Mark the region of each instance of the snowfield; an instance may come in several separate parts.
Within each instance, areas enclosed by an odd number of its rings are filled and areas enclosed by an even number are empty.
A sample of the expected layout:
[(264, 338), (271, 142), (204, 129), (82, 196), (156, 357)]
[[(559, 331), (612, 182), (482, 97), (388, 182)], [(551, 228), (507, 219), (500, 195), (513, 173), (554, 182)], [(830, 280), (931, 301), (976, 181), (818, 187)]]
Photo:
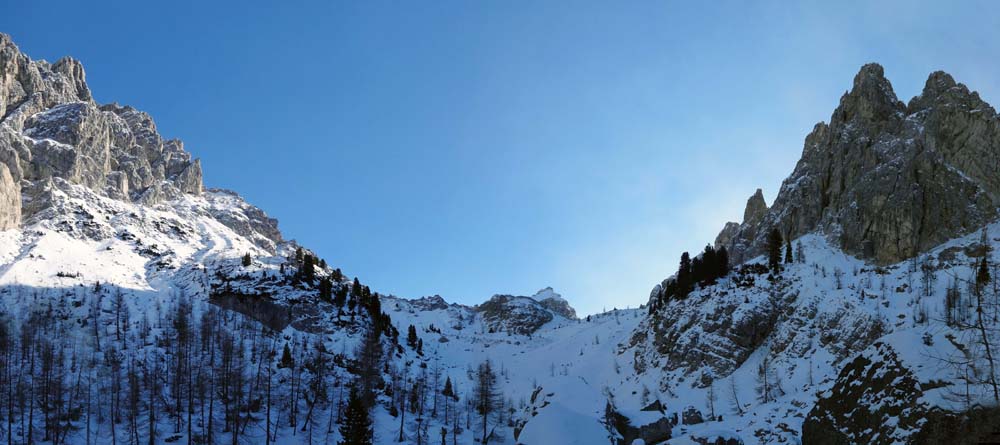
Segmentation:
[[(507, 299), (515, 315), (525, 307), (550, 313), (552, 319), (526, 335), (504, 330), (508, 325), (484, 318), (481, 308), (450, 304), (437, 297), (411, 299), (381, 295), (381, 307), (400, 333), (413, 325), (422, 343), (422, 354), (402, 345), (388, 357), (386, 368), (413, 377), (450, 379), (460, 395), (472, 393), (477, 365), (489, 359), (497, 372), (503, 410), (488, 425), (493, 443), (550, 444), (606, 444), (622, 435), (607, 426), (606, 409), (610, 405), (636, 428), (667, 419), (670, 445), (735, 440), (744, 443), (795, 443), (801, 440), (803, 422), (819, 398), (829, 395), (844, 364), (874, 351), (874, 343), (889, 345), (919, 382), (944, 382), (920, 395), (920, 403), (953, 411), (991, 402), (987, 386), (974, 384), (963, 401), (962, 369), (947, 364), (973, 342), (969, 331), (948, 326), (944, 318), (944, 296), (951, 285), (972, 279), (976, 257), (971, 256), (982, 236), (979, 232), (951, 241), (911, 261), (879, 269), (841, 252), (817, 234), (798, 239), (806, 260), (789, 264), (777, 280), (758, 274), (752, 285), (741, 284), (735, 273), (649, 315), (647, 308), (616, 310), (579, 319), (567, 318), (540, 305), (540, 300), (566, 301), (548, 288), (534, 296)], [(203, 197), (190, 196), (151, 208), (101, 197), (81, 186), (55, 182), (50, 209), (29, 220), (23, 229), (0, 232), (0, 308), (17, 318), (51, 302), (81, 301), (65, 311), (86, 320), (92, 304), (85, 291), (100, 284), (125, 291), (135, 326), (168, 313), (180, 295), (190, 299), (196, 320), (217, 304), (207, 298), (222, 281), (241, 296), (265, 288), (276, 305), (313, 297), (315, 289), (266, 284), (274, 277), (295, 272), (288, 265), (296, 245), (283, 242), (270, 251), (221, 222), (216, 215), (245, 215), (247, 204), (228, 192), (209, 192)], [(355, 316), (323, 309), (302, 324), (290, 323), (268, 337), (273, 344), (323, 345), (324, 350), (342, 357), (350, 356), (361, 340)], [(768, 308), (776, 310), (773, 330), (742, 354), (725, 329), (706, 331), (710, 325), (697, 320), (738, 320)], [(395, 397), (382, 393), (374, 413), (377, 444), (399, 443), (400, 417), (390, 411)], [(452, 408), (462, 414), (460, 435), (447, 434), (447, 442), (474, 443), (482, 434), (482, 422), (462, 398)], [(690, 347), (700, 353), (683, 362), (671, 362), (657, 334), (673, 332), (672, 350)], [(313, 439), (332, 443), (340, 439), (334, 423), (336, 402), (317, 417), (330, 420)], [(303, 430), (274, 422), (276, 443), (306, 443)], [(759, 389), (761, 364), (766, 362), (779, 389), (763, 401)], [(441, 428), (454, 428), (441, 417), (424, 415), (420, 423), (435, 444)], [(349, 368), (334, 364), (329, 389), (342, 399)], [(402, 422), (404, 441), (416, 442), (419, 416), (410, 415)], [(265, 434), (259, 425), (244, 432), (244, 441), (260, 443)], [(1000, 239), (1000, 223), (988, 226), (986, 237), (992, 246)], [(94, 421), (90, 435), (108, 437), (108, 424)], [(92, 334), (85, 326), (66, 332), (86, 343)], [(85, 443), (78, 427), (65, 440)], [(294, 381), (288, 369), (277, 371), (276, 378)], [(238, 264), (247, 252), (254, 258), (249, 266)], [(103, 336), (111, 336), (115, 329), (105, 320)], [(172, 430), (169, 416), (158, 429)], [(332, 276), (332, 269), (319, 269), (319, 276)], [(875, 408), (883, 399), (862, 401)], [(645, 409), (658, 400), (663, 409)], [(685, 422), (696, 410), (698, 421)], [(183, 430), (174, 439), (185, 442)], [(909, 431), (899, 431), (901, 441)]]

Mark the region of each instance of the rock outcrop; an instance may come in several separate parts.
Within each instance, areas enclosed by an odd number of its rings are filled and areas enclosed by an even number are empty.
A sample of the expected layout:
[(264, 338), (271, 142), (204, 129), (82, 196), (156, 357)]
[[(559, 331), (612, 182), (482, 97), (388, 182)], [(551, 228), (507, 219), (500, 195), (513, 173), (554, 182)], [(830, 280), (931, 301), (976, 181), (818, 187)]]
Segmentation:
[(529, 335), (533, 333), (545, 324), (553, 320), (553, 314), (532, 298), (507, 295), (495, 295), (486, 302), (476, 307), (488, 329), (492, 332), (506, 332), (519, 335)]
[(530, 335), (547, 323), (560, 317), (564, 319), (577, 320), (577, 314), (570, 304), (551, 288), (547, 287), (538, 291), (533, 297), (506, 295), (494, 295), (487, 301), (472, 309), (479, 313), (488, 329), (492, 332), (505, 332), (521, 335)]
[(609, 402), (605, 409), (605, 421), (608, 427), (616, 432), (618, 437), (611, 442), (618, 445), (630, 445), (638, 443), (645, 443), (649, 444), (664, 443), (672, 438), (673, 429), (677, 424), (676, 414), (667, 418), (664, 407), (658, 400), (641, 409), (640, 415), (645, 419), (631, 419), (618, 412)]
[(943, 71), (931, 74), (920, 96), (905, 104), (898, 100), (880, 65), (868, 63), (856, 75), (852, 89), (843, 96), (829, 123), (818, 123), (805, 140), (802, 156), (790, 177), (786, 179), (770, 209), (756, 193), (750, 200), (742, 224), (728, 223), (715, 242), (727, 248), (736, 263), (763, 253), (767, 234), (774, 227), (791, 239), (819, 229), (847, 252), (885, 264), (908, 258), (950, 239), (971, 232), (996, 217), (1000, 199), (1000, 121), (995, 110)]
[[(928, 406), (919, 400), (922, 394), (920, 382), (900, 361), (892, 347), (884, 343), (877, 343), (869, 355), (859, 356), (844, 367), (830, 391), (816, 403), (803, 424), (803, 443), (826, 444), (870, 443), (877, 444), (909, 443), (909, 434), (918, 430)], [(882, 402), (860, 404), (862, 400)]]
[(21, 220), (21, 192), (19, 184), (15, 182), (8, 169), (5, 165), (0, 164), (0, 230), (6, 230), (19, 227)]
[(748, 200), (744, 212), (743, 222), (753, 225), (760, 222), (767, 213), (768, 207), (763, 195), (762, 189), (758, 188), (754, 194)]
[(186, 152), (181, 141), (161, 139), (150, 116), (131, 107), (114, 104), (102, 105), (95, 103), (87, 83), (84, 68), (79, 61), (66, 57), (53, 64), (43, 61), (34, 61), (22, 54), (7, 35), (0, 34), (0, 162), (5, 166), (14, 182), (26, 181), (35, 182), (57, 177), (81, 185), (113, 198), (154, 204), (186, 194), (199, 195), (203, 190), (201, 163)]
[(898, 352), (886, 343), (879, 342), (844, 366), (831, 389), (823, 393), (805, 419), (802, 429), (802, 442), (821, 445), (836, 445), (858, 443), (881, 444), (914, 444), (945, 443), (966, 444), (991, 443), (987, 439), (1000, 431), (1000, 407), (976, 407), (963, 413), (946, 411), (927, 402), (942, 397), (961, 397), (946, 395), (952, 392), (959, 394), (960, 390), (944, 388), (949, 382), (938, 380), (921, 381), (899, 358)]
[(568, 319), (577, 319), (577, 314), (574, 308), (570, 306), (569, 302), (560, 295), (554, 291), (552, 287), (547, 287), (538, 291), (532, 298), (540, 303), (540, 305), (556, 314)]
[(213, 193), (203, 196), (213, 204), (211, 212), (213, 217), (220, 222), (253, 242), (260, 247), (273, 252), (278, 245), (284, 241), (278, 226), (278, 221), (270, 217), (262, 210), (248, 203), (234, 191), (221, 189), (209, 189)]

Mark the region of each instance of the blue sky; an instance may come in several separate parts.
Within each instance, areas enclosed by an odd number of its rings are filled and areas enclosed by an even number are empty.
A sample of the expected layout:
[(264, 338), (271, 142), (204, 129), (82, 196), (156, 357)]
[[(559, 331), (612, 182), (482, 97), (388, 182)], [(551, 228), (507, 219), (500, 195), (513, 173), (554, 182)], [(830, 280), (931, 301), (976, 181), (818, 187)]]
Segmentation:
[(740, 220), (746, 198), (760, 186), (769, 202), (800, 154), (803, 138), (816, 122), (827, 120), (861, 64), (879, 61), (903, 101), (918, 93), (929, 72), (943, 68), (996, 105), (1000, 99), (1000, 3), (838, 2), (656, 2), (470, 1), (248, 2), (163, 2), (147, 5), (119, 2), (48, 1), (8, 3), (0, 25), (33, 58), (54, 60), (66, 54), (82, 60), (97, 101), (131, 104), (152, 114), (164, 136), (184, 139), (187, 148), (203, 160), (206, 185), (233, 189), (280, 220), (283, 232), (380, 291), (413, 297), (437, 293), (454, 302), (477, 303), (496, 293), (528, 294), (552, 285), (584, 313), (645, 303), (650, 288), (674, 269), (681, 250), (700, 250), (728, 220)]

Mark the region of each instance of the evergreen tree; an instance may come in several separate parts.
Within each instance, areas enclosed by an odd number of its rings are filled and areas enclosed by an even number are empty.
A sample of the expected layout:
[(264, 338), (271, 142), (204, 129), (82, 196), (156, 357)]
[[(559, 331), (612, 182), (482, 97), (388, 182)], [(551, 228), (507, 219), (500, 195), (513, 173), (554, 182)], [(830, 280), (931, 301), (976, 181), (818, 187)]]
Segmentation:
[(703, 256), (697, 256), (691, 260), (691, 277), (692, 289), (694, 284), (700, 284), (706, 281), (710, 277), (705, 273), (706, 271), (704, 265)]
[(443, 389), (441, 393), (444, 397), (455, 398), (455, 394), (452, 383), (449, 375), (446, 379)]
[(355, 352), (355, 363), (357, 379), (355, 386), (358, 390), (360, 396), (366, 407), (373, 407), (376, 399), (375, 389), (383, 385), (381, 375), (384, 352), (380, 339), (381, 333), (373, 322), (365, 329), (362, 339)]
[(730, 271), (730, 268), (728, 252), (725, 246), (721, 246), (718, 250), (716, 255), (717, 269), (719, 277), (724, 277), (728, 275)]
[(292, 357), (290, 349), (287, 343), (284, 346), (282, 353), (282, 356), (278, 365), (278, 368), (290, 368), (294, 367), (294, 360)]
[(320, 298), (325, 301), (332, 301), (333, 291), (333, 284), (328, 277), (324, 277), (324, 278), (320, 280), (318, 287), (319, 293)]
[(768, 263), (772, 272), (779, 272), (781, 265), (781, 252), (783, 245), (783, 239), (780, 232), (777, 228), (773, 228), (769, 234), (767, 240)]
[(678, 298), (685, 298), (693, 287), (691, 265), (691, 260), (688, 252), (683, 252), (681, 256), (680, 263), (676, 277), (676, 293)]
[(348, 302), (349, 309), (353, 311), (357, 304), (363, 293), (363, 290), (358, 278), (355, 277), (351, 286)]
[(989, 270), (988, 263), (985, 256), (984, 257), (979, 263), (979, 264), (976, 276), (976, 284), (979, 289), (983, 289), (981, 288), (990, 281), (990, 274)]
[(251, 253), (246, 253), (242, 259), (242, 266), (247, 267), (251, 265), (252, 265), (252, 258), (250, 254)]
[(790, 241), (790, 239), (787, 239), (785, 245), (785, 253), (784, 262), (788, 264), (792, 263), (793, 261), (793, 256), (792, 247)]
[(945, 318), (947, 326), (953, 326), (960, 321), (962, 314), (960, 309), (961, 295), (957, 282), (953, 279), (945, 293)]
[(333, 303), (339, 308), (343, 307), (347, 299), (348, 290), (345, 285), (340, 285), (334, 292), (334, 298)]
[(352, 388), (350, 393), (346, 410), (344, 414), (344, 419), (340, 426), (339, 430), (343, 438), (338, 445), (369, 445), (373, 444), (373, 423), (369, 411), (362, 398), (358, 393), (357, 389)]
[(303, 280), (308, 282), (312, 282), (315, 277), (315, 260), (313, 256), (308, 254), (304, 256), (304, 257), (300, 271)]
[(497, 408), (499, 394), (497, 386), (497, 377), (489, 361), (485, 361), (479, 365), (476, 375), (475, 387), (473, 389), (472, 399), (474, 403), (476, 412), (481, 415), (483, 427), (481, 443), (486, 444), (489, 436), (488, 431), (489, 418), (493, 415)]
[(406, 341), (408, 346), (412, 349), (416, 349), (418, 338), (415, 326), (412, 324), (408, 326), (407, 333), (407, 339)]

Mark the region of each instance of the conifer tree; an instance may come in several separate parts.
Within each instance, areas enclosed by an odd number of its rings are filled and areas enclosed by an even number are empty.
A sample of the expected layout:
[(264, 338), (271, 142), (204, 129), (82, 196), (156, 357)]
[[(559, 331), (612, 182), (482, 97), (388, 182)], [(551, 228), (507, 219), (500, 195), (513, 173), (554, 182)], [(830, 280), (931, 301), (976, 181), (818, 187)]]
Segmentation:
[(301, 270), (302, 279), (308, 282), (312, 282), (315, 277), (315, 258), (311, 255), (305, 255), (302, 263)]
[(717, 270), (720, 277), (724, 277), (729, 274), (730, 268), (728, 251), (725, 246), (721, 246), (718, 250), (716, 256), (717, 266)]
[(980, 289), (991, 280), (988, 264), (985, 256), (979, 263), (979, 265), (976, 276), (976, 284)]
[[(976, 276), (976, 285), (975, 289), (976, 303), (976, 326), (980, 332), (981, 336), (981, 344), (984, 348), (985, 358), (988, 364), (988, 376), (984, 379), (992, 388), (995, 402), (1000, 402), (1000, 387), (996, 374), (993, 351), (989, 333), (990, 329), (984, 319), (983, 289), (990, 281), (989, 265), (987, 259), (988, 253), (986, 253), (980, 262)], [(985, 229), (983, 236), (985, 238)]]
[(242, 266), (247, 267), (251, 265), (252, 265), (252, 258), (250, 254), (251, 253), (246, 253), (242, 259)]
[(708, 277), (705, 270), (703, 258), (702, 256), (695, 256), (691, 261), (691, 283), (693, 288), (694, 284), (700, 284), (704, 282)]
[(691, 260), (688, 252), (683, 252), (681, 256), (680, 263), (676, 277), (676, 291), (678, 299), (686, 297), (693, 287), (691, 265)]
[(282, 353), (282, 356), (278, 365), (278, 368), (292, 368), (294, 365), (294, 360), (292, 357), (290, 349), (287, 343), (284, 346)]
[(698, 281), (707, 284), (712, 284), (719, 277), (717, 267), (717, 251), (710, 245), (707, 244), (702, 254), (701, 263), (702, 272), (700, 273), (701, 277)]
[(416, 349), (417, 345), (418, 339), (417, 333), (414, 325), (410, 324), (407, 330), (407, 345), (412, 349)]
[(780, 232), (777, 228), (773, 228), (769, 234), (767, 240), (768, 264), (772, 272), (779, 272), (781, 267), (781, 252), (783, 243), (783, 239)]
[(347, 287), (341, 284), (334, 292), (334, 298), (333, 302), (338, 308), (342, 308), (346, 302), (348, 291)]
[(790, 241), (790, 239), (787, 239), (785, 245), (785, 252), (784, 263), (789, 264), (793, 262), (793, 256), (792, 247)]
[(359, 394), (366, 407), (373, 407), (376, 399), (375, 388), (382, 386), (381, 373), (384, 351), (380, 338), (381, 333), (372, 323), (365, 330), (360, 343), (355, 351), (355, 361), (357, 380), (354, 386), (359, 389)]
[(372, 422), (369, 411), (362, 398), (358, 393), (357, 389), (352, 388), (350, 393), (346, 410), (344, 414), (344, 419), (340, 427), (340, 432), (343, 438), (338, 445), (371, 445), (373, 442), (373, 433)]
[(324, 277), (320, 282), (318, 286), (319, 294), (320, 298), (325, 301), (332, 301), (333, 291), (333, 285), (331, 281), (328, 277)]
[(455, 397), (455, 394), (450, 377), (447, 377), (443, 388), (441, 394), (446, 397), (453, 398)]
[(489, 436), (488, 431), (489, 418), (492, 416), (497, 408), (498, 398), (497, 377), (489, 361), (485, 361), (479, 365), (476, 375), (475, 387), (473, 389), (472, 399), (474, 402), (476, 412), (481, 415), (483, 427), (481, 443), (486, 444)]

